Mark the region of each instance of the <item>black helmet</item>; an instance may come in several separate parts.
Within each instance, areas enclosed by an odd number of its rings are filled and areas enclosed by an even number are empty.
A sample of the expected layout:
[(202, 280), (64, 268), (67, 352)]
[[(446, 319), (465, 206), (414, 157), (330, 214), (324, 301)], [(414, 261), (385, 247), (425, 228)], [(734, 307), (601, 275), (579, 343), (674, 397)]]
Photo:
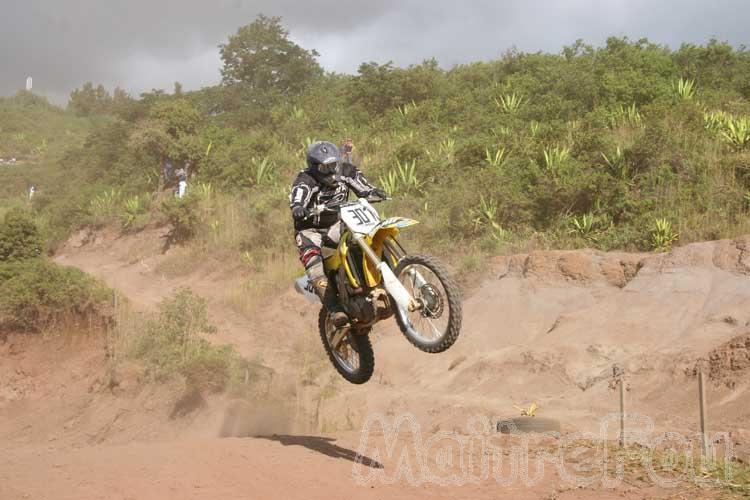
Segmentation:
[(323, 141), (313, 142), (308, 148), (307, 153), (307, 164), (309, 169), (320, 172), (321, 174), (328, 175), (334, 173), (340, 161), (340, 155), (338, 147), (331, 142)]

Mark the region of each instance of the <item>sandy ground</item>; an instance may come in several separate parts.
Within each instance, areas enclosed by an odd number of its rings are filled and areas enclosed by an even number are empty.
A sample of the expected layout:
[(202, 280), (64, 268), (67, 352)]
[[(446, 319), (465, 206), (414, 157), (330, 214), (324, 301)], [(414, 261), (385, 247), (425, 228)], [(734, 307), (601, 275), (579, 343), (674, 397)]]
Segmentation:
[[(538, 481), (500, 480), (469, 465), (491, 459), (494, 448), (466, 443), (499, 439), (493, 423), (519, 414), (514, 405), (539, 404), (539, 416), (559, 422), (563, 438), (528, 445), (530, 457), (561, 447), (567, 436), (614, 438), (616, 430), (617, 395), (609, 386), (614, 363), (625, 369), (627, 380), (628, 425), (634, 438), (648, 445), (668, 431), (682, 434), (685, 447), (698, 429), (696, 363), (703, 358), (708, 380), (708, 411), (713, 435), (737, 455), (747, 457), (750, 432), (750, 279), (749, 237), (690, 245), (668, 254), (627, 254), (594, 252), (542, 252), (498, 258), (487, 264), (485, 280), (464, 302), (464, 329), (458, 343), (443, 355), (427, 355), (411, 347), (393, 325), (382, 325), (373, 334), (377, 372), (365, 387), (349, 386), (326, 363), (314, 331), (316, 309), (289, 289), (249, 318), (227, 306), (226, 291), (246, 278), (225, 269), (201, 269), (173, 279), (156, 272), (165, 257), (151, 241), (159, 241), (153, 233), (124, 238), (101, 234), (73, 239), (55, 259), (60, 263), (76, 266), (101, 277), (127, 295), (137, 308), (147, 310), (178, 286), (188, 286), (209, 299), (209, 310), (220, 331), (215, 341), (234, 344), (241, 353), (272, 368), (283, 402), (235, 402), (222, 397), (185, 394), (178, 382), (156, 386), (140, 381), (137, 367), (121, 366), (113, 374), (105, 358), (101, 338), (31, 339), (11, 335), (0, 347), (0, 440), (5, 448), (0, 458), (0, 499), (276, 498), (647, 498), (712, 497), (717, 490), (700, 488), (687, 477), (670, 486), (636, 470), (613, 485), (596, 479), (580, 489), (570, 478), (596, 478), (596, 465), (575, 456), (560, 466), (549, 463)], [(400, 433), (395, 448), (387, 446), (389, 433), (367, 433), (378, 417), (391, 424), (403, 418), (419, 426), (419, 439)], [(299, 374), (302, 357), (309, 366), (305, 378)], [(412, 480), (404, 471), (405, 462), (412, 466)], [(512, 474), (508, 461), (502, 473)]]

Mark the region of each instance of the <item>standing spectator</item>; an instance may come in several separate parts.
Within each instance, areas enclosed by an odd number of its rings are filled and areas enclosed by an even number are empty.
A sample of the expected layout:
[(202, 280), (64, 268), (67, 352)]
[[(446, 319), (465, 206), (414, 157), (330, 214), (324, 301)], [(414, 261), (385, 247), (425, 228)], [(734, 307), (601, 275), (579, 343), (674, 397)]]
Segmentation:
[(181, 167), (175, 171), (175, 176), (178, 182), (177, 194), (178, 198), (182, 198), (185, 196), (187, 188), (187, 172), (185, 167)]
[(31, 185), (29, 189), (29, 193), (28, 196), (30, 201), (31, 201), (36, 191), (36, 189), (34, 185)]
[(341, 148), (340, 147), (341, 153), (341, 157), (344, 162), (349, 163), (353, 163), (353, 151), (354, 147), (353, 142), (351, 138), (346, 138), (343, 142)]

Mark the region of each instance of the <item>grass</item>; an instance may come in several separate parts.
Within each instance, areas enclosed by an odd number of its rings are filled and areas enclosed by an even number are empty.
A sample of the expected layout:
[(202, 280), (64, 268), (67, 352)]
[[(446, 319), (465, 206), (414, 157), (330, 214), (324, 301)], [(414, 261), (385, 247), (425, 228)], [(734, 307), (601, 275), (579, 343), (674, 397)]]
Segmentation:
[[(606, 46), (556, 54), (510, 54), (493, 61), (460, 66), (448, 71), (427, 65), (408, 68), (379, 68), (375, 76), (325, 77), (301, 94), (239, 103), (222, 86), (178, 97), (156, 94), (128, 102), (127, 113), (81, 118), (26, 94), (0, 101), (0, 147), (13, 147), (35, 159), (27, 168), (0, 169), (0, 212), (28, 204), (24, 197), (30, 183), (38, 183), (40, 193), (30, 206), (51, 249), (78, 226), (118, 223), (124, 232), (133, 232), (163, 223), (173, 228), (170, 244), (189, 246), (184, 266), (164, 264), (169, 274), (190, 268), (194, 260), (219, 257), (232, 266), (253, 270), (268, 268), (273, 279), (288, 280), (296, 266), (287, 198), (290, 184), (304, 163), (304, 151), (314, 140), (353, 137), (363, 172), (395, 197), (382, 207), (388, 215), (410, 216), (424, 222), (404, 235), (411, 248), (439, 254), (457, 266), (467, 252), (481, 256), (520, 247), (548, 246), (635, 250), (665, 249), (674, 244), (735, 235), (747, 228), (748, 159), (750, 103), (741, 84), (748, 67), (745, 53), (721, 44), (671, 51), (640, 41), (613, 39)], [(148, 206), (156, 197), (161, 156), (167, 153), (179, 161), (188, 158), (196, 163), (187, 201)], [(273, 291), (266, 282), (236, 292), (233, 301), (241, 310), (244, 294), (254, 297)], [(711, 52), (720, 49), (727, 58), (720, 68), (711, 66)], [(223, 98), (240, 105), (221, 110)], [(656, 219), (669, 220), (670, 228), (656, 226)]]
[(239, 313), (246, 315), (251, 315), (257, 312), (259, 308), (267, 304), (270, 298), (287, 289), (292, 285), (293, 281), (303, 273), (303, 269), (300, 264), (295, 252), (287, 252), (280, 255), (269, 254), (263, 255), (253, 255), (251, 262), (243, 261), (243, 265), (249, 268), (251, 274), (239, 284), (230, 289), (225, 299), (226, 304)]
[[(648, 448), (635, 444), (622, 449), (613, 441), (594, 441), (582, 439), (566, 443), (561, 449), (553, 448), (542, 451), (550, 458), (565, 458), (568, 472), (574, 473), (576, 466), (582, 470), (596, 471), (597, 474), (581, 476), (585, 479), (594, 478), (593, 486), (601, 486), (600, 478), (634, 487), (658, 486), (657, 479), (665, 488), (674, 488), (678, 491), (690, 491), (696, 494), (712, 490), (719, 493), (719, 498), (750, 498), (750, 466), (734, 461), (727, 461), (721, 458), (714, 460), (702, 459), (697, 452), (696, 443), (692, 443), (693, 449), (683, 449), (686, 443), (681, 443), (679, 450), (669, 449), (669, 442), (665, 442), (663, 447)], [(601, 461), (606, 457), (606, 462)]]

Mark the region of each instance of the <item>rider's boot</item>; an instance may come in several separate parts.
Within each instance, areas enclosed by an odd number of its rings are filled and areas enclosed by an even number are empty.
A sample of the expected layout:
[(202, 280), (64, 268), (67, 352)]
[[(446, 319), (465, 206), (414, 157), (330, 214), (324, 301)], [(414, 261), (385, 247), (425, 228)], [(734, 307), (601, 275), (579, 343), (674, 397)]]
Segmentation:
[(324, 277), (312, 281), (311, 285), (317, 295), (330, 314), (332, 322), (337, 328), (341, 328), (349, 323), (349, 318), (339, 305), (336, 292), (333, 286), (329, 284), (328, 279)]

